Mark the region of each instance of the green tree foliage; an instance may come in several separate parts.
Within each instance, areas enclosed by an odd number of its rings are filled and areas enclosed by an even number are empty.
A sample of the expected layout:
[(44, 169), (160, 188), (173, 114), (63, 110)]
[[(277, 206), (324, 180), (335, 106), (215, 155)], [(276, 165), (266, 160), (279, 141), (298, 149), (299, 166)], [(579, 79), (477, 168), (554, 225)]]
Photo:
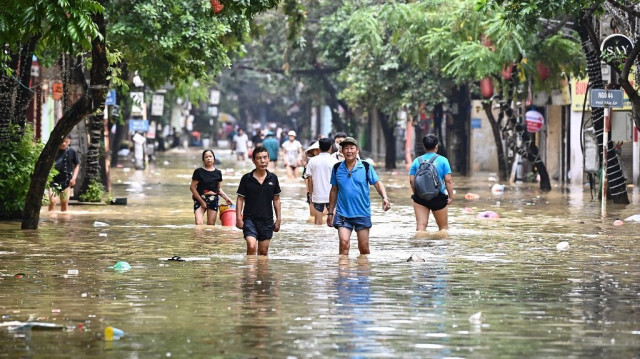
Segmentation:
[[(0, 151), (4, 159), (0, 163), (0, 219), (12, 219), (20, 216), (24, 208), (25, 200), (31, 177), (36, 161), (43, 147), (43, 143), (36, 143), (31, 140), (34, 131), (28, 126), (26, 130), (26, 135), (20, 137), (20, 142), (15, 142), (9, 141), (0, 143)], [(50, 172), (48, 183), (52, 180), (54, 174)], [(20, 130), (14, 127), (15, 132)]]

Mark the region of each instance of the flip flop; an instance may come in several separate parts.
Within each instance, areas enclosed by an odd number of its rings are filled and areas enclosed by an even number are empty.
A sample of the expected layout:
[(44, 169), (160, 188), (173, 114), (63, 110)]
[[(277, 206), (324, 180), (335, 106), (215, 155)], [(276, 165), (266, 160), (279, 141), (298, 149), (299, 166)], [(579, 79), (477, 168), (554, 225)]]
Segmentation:
[(166, 260), (171, 261), (186, 261), (179, 256), (174, 256)]

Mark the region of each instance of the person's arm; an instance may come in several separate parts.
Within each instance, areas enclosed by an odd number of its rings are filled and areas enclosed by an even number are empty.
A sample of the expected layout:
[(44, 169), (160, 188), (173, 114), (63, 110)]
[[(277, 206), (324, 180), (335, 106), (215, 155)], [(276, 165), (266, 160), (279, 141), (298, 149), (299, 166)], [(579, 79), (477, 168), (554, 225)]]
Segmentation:
[(273, 200), (273, 204), (276, 216), (276, 219), (274, 225), (274, 232), (278, 232), (280, 228), (281, 224), (281, 206), (280, 195), (274, 195)]
[(219, 182), (218, 185), (218, 189), (217, 191), (219, 195), (223, 197), (226, 201), (228, 205), (232, 205), (233, 203), (231, 199), (226, 194), (222, 189), (221, 186), (221, 182)]
[(311, 175), (307, 175), (309, 176), (306, 178), (307, 186), (307, 191), (311, 196), (313, 193), (313, 182), (312, 177)]
[(245, 199), (245, 198), (239, 195), (238, 196), (236, 202), (236, 227), (240, 229), (243, 229), (244, 224), (242, 215)]
[(382, 196), (383, 202), (383, 210), (386, 211), (390, 209), (390, 202), (386, 194), (386, 191), (381, 181), (377, 181), (377, 182), (373, 184), (378, 193)]
[(198, 180), (192, 180), (190, 187), (190, 190), (194, 198), (199, 201), (202, 207), (202, 208), (206, 209), (207, 207), (205, 202), (198, 193), (196, 188), (199, 182)]
[(333, 184), (330, 193), (329, 204), (327, 216), (327, 225), (332, 228), (335, 214), (335, 210), (337, 202), (337, 197), (338, 187), (334, 185)]
[(74, 169), (72, 177), (69, 183), (69, 185), (72, 189), (75, 186), (77, 177), (79, 172), (79, 164), (74, 165)]
[(447, 203), (448, 205), (452, 203), (453, 199), (453, 182), (451, 174), (448, 174), (444, 176), (444, 178), (445, 186), (448, 194), (448, 198)]
[(413, 193), (415, 194), (415, 175), (410, 175), (409, 177), (410, 187)]

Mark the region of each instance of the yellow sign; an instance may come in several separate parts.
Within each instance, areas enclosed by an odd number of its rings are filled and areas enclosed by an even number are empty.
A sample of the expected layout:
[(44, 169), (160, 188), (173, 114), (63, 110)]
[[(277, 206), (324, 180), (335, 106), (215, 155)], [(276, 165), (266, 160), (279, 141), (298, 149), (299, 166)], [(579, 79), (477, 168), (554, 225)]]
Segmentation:
[[(584, 79), (579, 78), (577, 79), (572, 79), (571, 94), (572, 99), (571, 104), (571, 109), (576, 112), (582, 112), (584, 107), (585, 111), (591, 111), (590, 103), (590, 99), (587, 93), (588, 82), (588, 78)], [(632, 109), (631, 103), (628, 96), (625, 91), (623, 101), (623, 108), (615, 108), (612, 110), (623, 111), (631, 111)], [(635, 86), (632, 72), (629, 75), (629, 81), (634, 88)], [(585, 96), (586, 98), (586, 106), (585, 103)]]

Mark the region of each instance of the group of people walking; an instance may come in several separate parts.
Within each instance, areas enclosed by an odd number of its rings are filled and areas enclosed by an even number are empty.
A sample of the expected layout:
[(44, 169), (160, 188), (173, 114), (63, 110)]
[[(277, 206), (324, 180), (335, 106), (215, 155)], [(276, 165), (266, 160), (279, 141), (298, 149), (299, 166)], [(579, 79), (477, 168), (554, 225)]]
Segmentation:
[[(384, 186), (373, 166), (359, 158), (359, 145), (356, 139), (339, 133), (333, 141), (325, 137), (317, 141), (319, 153), (308, 161), (305, 173), (308, 178), (308, 188), (311, 203), (315, 210), (314, 223), (319, 225), (323, 223), (326, 214), (326, 225), (338, 229), (339, 253), (344, 256), (349, 254), (351, 233), (355, 230), (360, 254), (369, 254), (369, 231), (372, 226), (371, 213), (370, 186), (373, 186), (382, 199), (383, 211), (389, 211), (391, 204)], [(237, 190), (236, 213), (236, 227), (242, 229), (247, 247), (247, 255), (267, 255), (272, 234), (279, 231), (282, 222), (280, 197), (281, 191), (278, 175), (270, 171), (270, 151), (264, 146), (257, 146), (250, 155), (255, 168), (242, 176)], [(448, 230), (448, 206), (453, 202), (453, 185), (449, 161), (443, 156), (437, 155), (438, 139), (435, 135), (427, 135), (422, 140), (426, 153), (413, 161), (409, 173), (409, 183), (413, 192), (412, 200), (416, 219), (416, 231), (425, 231), (431, 210), (440, 231)], [(222, 176), (220, 171), (215, 168), (215, 156), (212, 150), (205, 150), (202, 155), (203, 167), (195, 170), (190, 188), (194, 202), (195, 224), (203, 224), (206, 212), (207, 224), (214, 224), (218, 209), (218, 198), (222, 197), (230, 205), (234, 203), (221, 188)], [(437, 193), (425, 195), (423, 188), (435, 185)], [(335, 143), (339, 145), (339, 151), (330, 152)]]

